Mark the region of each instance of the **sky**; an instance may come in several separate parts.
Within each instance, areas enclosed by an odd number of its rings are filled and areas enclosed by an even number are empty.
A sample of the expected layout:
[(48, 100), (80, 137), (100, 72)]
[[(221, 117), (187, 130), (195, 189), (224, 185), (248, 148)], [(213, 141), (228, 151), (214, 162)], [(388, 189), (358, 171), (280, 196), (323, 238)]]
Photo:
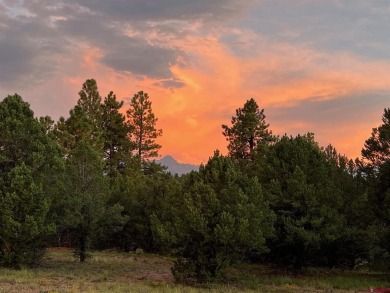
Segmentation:
[(360, 157), (360, 152), (373, 127), (380, 125), (384, 108), (390, 107), (390, 0), (134, 0), (0, 0), (0, 100), (10, 94), (18, 93), (29, 103), (36, 116), (50, 115), (55, 121), (61, 116), (68, 117), (69, 111), (76, 104), (81, 86), (86, 79), (96, 78), (101, 96), (105, 97), (111, 90), (128, 106), (130, 97), (142, 90), (148, 93), (152, 102), (153, 111), (158, 119), (157, 127), (163, 129), (163, 135), (158, 141), (162, 146), (160, 155), (170, 154), (179, 161), (197, 164), (207, 161), (216, 149), (226, 154), (226, 141), (222, 134), (221, 124), (229, 124), (237, 109), (252, 97), (265, 110), (266, 120), (274, 134), (298, 135), (313, 132), (321, 147), (331, 143), (341, 153), (351, 158)]

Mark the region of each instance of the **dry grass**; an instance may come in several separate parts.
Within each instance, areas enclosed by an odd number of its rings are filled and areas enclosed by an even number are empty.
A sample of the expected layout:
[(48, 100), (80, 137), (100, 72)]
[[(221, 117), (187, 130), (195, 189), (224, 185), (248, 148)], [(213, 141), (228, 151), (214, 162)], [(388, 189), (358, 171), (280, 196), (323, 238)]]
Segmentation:
[[(38, 268), (18, 271), (5, 269), (0, 269), (0, 293), (7, 292), (123, 292), (151, 292), (143, 287), (163, 286), (174, 282), (170, 271), (172, 261), (166, 258), (145, 255), (139, 256), (115, 252), (101, 252), (93, 253), (93, 257), (84, 263), (77, 262), (73, 257), (72, 251), (67, 249), (50, 249), (42, 263)], [(130, 284), (135, 290), (127, 290)]]
[(230, 270), (228, 278), (222, 283), (199, 287), (184, 286), (175, 284), (170, 269), (173, 263), (171, 258), (145, 254), (139, 255), (105, 251), (92, 253), (93, 257), (85, 263), (78, 263), (73, 257), (72, 251), (65, 249), (50, 249), (39, 268), (16, 271), (7, 269), (0, 269), (0, 293), (60, 293), (83, 292), (111, 292), (115, 293), (124, 292), (187, 292), (191, 293), (206, 292), (292, 292), (337, 292), (341, 293), (366, 292), (369, 287), (390, 287), (387, 275), (336, 271), (310, 270), (298, 277), (293, 277), (286, 274), (279, 274), (265, 266), (243, 265)]

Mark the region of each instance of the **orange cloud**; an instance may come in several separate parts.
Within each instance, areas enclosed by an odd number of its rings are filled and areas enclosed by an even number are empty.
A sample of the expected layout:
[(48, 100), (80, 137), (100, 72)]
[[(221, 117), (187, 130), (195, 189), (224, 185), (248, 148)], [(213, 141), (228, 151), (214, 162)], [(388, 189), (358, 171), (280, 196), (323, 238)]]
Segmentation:
[[(172, 73), (186, 84), (182, 88), (169, 89), (160, 87), (156, 84), (159, 80), (139, 77), (114, 71), (99, 62), (102, 52), (84, 45), (72, 59), (63, 61), (63, 71), (73, 73), (64, 78), (59, 74), (54, 76), (46, 83), (52, 83), (53, 93), (60, 92), (57, 102), (63, 103), (66, 113), (72, 108), (78, 98), (77, 94), (83, 82), (89, 78), (96, 78), (102, 96), (113, 90), (119, 99), (127, 99), (140, 90), (148, 92), (151, 98), (153, 110), (159, 119), (157, 127), (163, 129), (164, 135), (157, 141), (163, 145), (161, 155), (170, 154), (180, 161), (198, 164), (207, 160), (217, 148), (226, 154), (226, 141), (222, 134), (221, 124), (229, 124), (236, 108), (242, 107), (246, 100), (252, 97), (256, 98), (260, 107), (264, 108), (267, 116), (267, 108), (287, 107), (304, 101), (336, 99), (338, 97), (366, 91), (389, 90), (390, 80), (389, 72), (390, 62), (371, 62), (346, 53), (336, 53), (328, 54), (315, 51), (302, 46), (296, 46), (273, 42), (257, 36), (250, 32), (235, 30), (234, 34), (241, 35), (237, 51), (222, 42), (218, 33), (204, 37), (196, 36), (172, 40), (172, 45), (188, 53), (188, 60), (182, 65), (174, 65), (170, 68)], [(357, 156), (372, 127), (376, 126), (382, 113), (372, 113), (368, 124), (345, 124), (337, 130), (325, 125), (321, 128), (305, 119), (297, 119), (281, 123), (272, 120), (272, 116), (266, 117), (273, 131), (278, 134), (314, 131), (321, 144), (325, 145), (330, 142), (337, 147), (339, 151), (350, 156)], [(32, 94), (37, 95), (42, 88), (38, 87)], [(67, 94), (67, 100), (59, 99)]]
[[(317, 52), (304, 47), (273, 43), (265, 46), (263, 40), (258, 46), (263, 49), (249, 56), (242, 57), (233, 53), (216, 38), (211, 36), (206, 38), (192, 37), (179, 43), (185, 51), (190, 49), (192, 58), (189, 65), (171, 67), (172, 72), (186, 83), (185, 87), (170, 92), (168, 97), (170, 111), (159, 114), (166, 119), (165, 113), (173, 113), (174, 121), (166, 124), (170, 136), (168, 140), (163, 140), (165, 153), (173, 152), (179, 159), (183, 158), (181, 153), (190, 149), (195, 158), (192, 162), (201, 157), (204, 163), (216, 147), (225, 151), (226, 143), (221, 133), (221, 124), (228, 124), (237, 107), (241, 107), (249, 97), (256, 97), (260, 106), (265, 108), (267, 113), (267, 107), (285, 107), (304, 101), (336, 99), (343, 96), (372, 91), (389, 90), (390, 77), (387, 73), (390, 68), (390, 62), (370, 62), (346, 53), (335, 53), (329, 54)], [(311, 124), (304, 120), (289, 121), (287, 125), (268, 120), (275, 133), (290, 133), (314, 131), (321, 134), (316, 136), (322, 145), (333, 144), (342, 152), (352, 157), (359, 155), (364, 141), (369, 136), (369, 130), (376, 125), (377, 119), (372, 119), (372, 124), (368, 125), (345, 124), (336, 131), (331, 126), (323, 125), (324, 130), (318, 131), (318, 125)], [(196, 115), (196, 128), (184, 120)], [(171, 140), (181, 136), (181, 144), (171, 145)], [(375, 113), (374, 117), (380, 117), (381, 113)]]

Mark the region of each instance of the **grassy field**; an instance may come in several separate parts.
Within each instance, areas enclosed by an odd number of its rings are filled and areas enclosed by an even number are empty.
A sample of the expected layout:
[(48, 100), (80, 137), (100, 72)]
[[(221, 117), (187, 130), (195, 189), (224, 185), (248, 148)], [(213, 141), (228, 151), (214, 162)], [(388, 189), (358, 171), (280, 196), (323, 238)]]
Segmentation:
[(170, 271), (173, 261), (169, 258), (146, 254), (138, 255), (114, 252), (98, 252), (92, 253), (93, 257), (83, 264), (76, 262), (70, 249), (50, 249), (41, 265), (34, 269), (17, 270), (0, 269), (0, 293), (10, 292), (33, 293), (108, 292), (186, 292), (192, 293), (203, 292), (316, 292), (338, 292), (342, 293), (353, 292), (368, 292), (368, 288), (379, 287), (390, 287), (389, 276), (384, 274), (361, 272), (311, 269), (304, 272), (299, 277), (293, 277), (287, 274), (265, 266), (255, 265), (240, 265), (230, 270), (227, 279), (221, 284), (217, 284), (198, 286), (185, 286), (175, 284)]

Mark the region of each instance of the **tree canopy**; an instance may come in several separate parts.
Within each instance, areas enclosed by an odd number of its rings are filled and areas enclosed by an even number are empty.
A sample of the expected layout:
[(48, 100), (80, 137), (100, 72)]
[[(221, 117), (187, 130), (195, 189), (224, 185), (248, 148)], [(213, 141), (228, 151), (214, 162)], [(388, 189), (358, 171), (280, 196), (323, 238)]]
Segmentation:
[(232, 126), (222, 125), (223, 130), (223, 134), (229, 143), (228, 146), (229, 155), (233, 158), (238, 159), (246, 159), (250, 158), (253, 159), (253, 153), (260, 143), (267, 143), (271, 141), (272, 137), (271, 133), (268, 129), (269, 125), (265, 121), (264, 109), (260, 109), (256, 101), (252, 98), (245, 103), (243, 107), (236, 110), (236, 116), (232, 116), (231, 122)]
[(207, 281), (219, 277), (225, 268), (237, 261), (242, 259), (250, 252), (262, 253), (267, 251), (266, 240), (273, 235), (273, 227), (274, 215), (264, 200), (262, 188), (256, 179), (250, 179), (236, 170), (232, 161), (216, 152), (206, 165), (201, 167), (199, 173), (191, 173), (185, 180), (181, 194), (177, 196), (176, 208), (170, 210), (174, 213), (161, 218), (154, 216), (154, 233), (161, 242), (168, 243), (178, 251), (178, 259), (173, 269), (174, 274), (177, 279), (185, 279), (193, 277), (201, 281)]
[(152, 110), (152, 104), (147, 93), (140, 91), (133, 96), (130, 103), (130, 107), (127, 111), (128, 124), (130, 129), (129, 134), (134, 143), (134, 151), (144, 163), (158, 156), (158, 150), (162, 147), (154, 141), (163, 134), (161, 129), (156, 129), (156, 124), (158, 120), (155, 116)]
[(390, 108), (386, 108), (382, 117), (382, 125), (379, 126), (372, 129), (371, 137), (366, 140), (364, 146), (362, 150), (362, 156), (366, 167), (370, 169), (375, 172), (379, 170), (377, 169), (384, 164), (390, 162)]
[(36, 119), (28, 103), (24, 102), (20, 96), (16, 94), (6, 97), (0, 104), (0, 224), (0, 264), (13, 267), (20, 267), (31, 264), (40, 256), (44, 237), (53, 231), (54, 226), (50, 222), (47, 216), (50, 202), (49, 194), (45, 193), (46, 188), (41, 185), (48, 182), (46, 179), (48, 172), (52, 171), (58, 156), (58, 150), (41, 123)]

